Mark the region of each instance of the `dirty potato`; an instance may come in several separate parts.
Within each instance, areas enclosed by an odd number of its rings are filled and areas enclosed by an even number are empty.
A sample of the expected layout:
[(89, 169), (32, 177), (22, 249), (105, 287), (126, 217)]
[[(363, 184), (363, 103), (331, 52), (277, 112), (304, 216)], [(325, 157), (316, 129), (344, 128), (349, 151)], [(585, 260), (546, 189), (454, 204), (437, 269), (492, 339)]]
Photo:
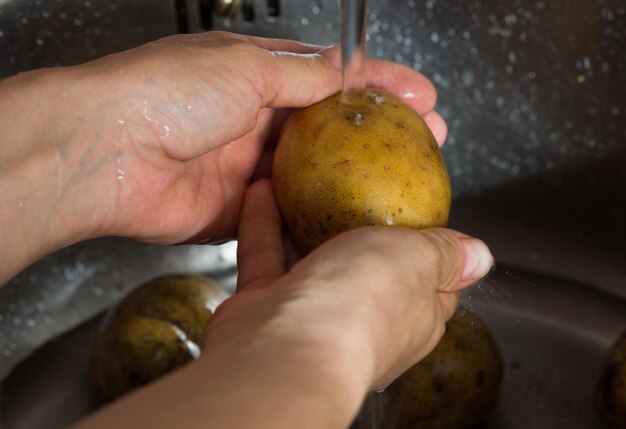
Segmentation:
[(202, 335), (216, 307), (228, 297), (228, 293), (215, 283), (203, 277), (194, 275), (171, 275), (155, 279), (142, 285), (127, 296), (108, 314), (100, 328), (94, 344), (91, 363), (91, 376), (99, 397), (105, 401), (114, 399), (135, 388), (148, 383), (198, 357), (200, 353)]
[(276, 198), (294, 244), (303, 254), (308, 252), (326, 240), (344, 231), (368, 225), (399, 226), (417, 229), (447, 225), (451, 198), (449, 177), (439, 148), (430, 130), (418, 114), (409, 106), (398, 98), (382, 90), (366, 90), (367, 105), (359, 116), (346, 111), (338, 94), (292, 114), (284, 124), (275, 153), (273, 167), (273, 187)]
[(610, 351), (596, 390), (596, 408), (601, 416), (611, 428), (618, 429), (626, 429), (626, 330), (612, 347)]
[(487, 412), (494, 402), (503, 375), (503, 364), (499, 348), (487, 327), (478, 317), (468, 310), (459, 308), (453, 317), (446, 325), (446, 331), (436, 348), (426, 357), (411, 368), (390, 385), (384, 392), (370, 397), (355, 425), (359, 429), (374, 427), (389, 429), (459, 429), (469, 427), (477, 423)]

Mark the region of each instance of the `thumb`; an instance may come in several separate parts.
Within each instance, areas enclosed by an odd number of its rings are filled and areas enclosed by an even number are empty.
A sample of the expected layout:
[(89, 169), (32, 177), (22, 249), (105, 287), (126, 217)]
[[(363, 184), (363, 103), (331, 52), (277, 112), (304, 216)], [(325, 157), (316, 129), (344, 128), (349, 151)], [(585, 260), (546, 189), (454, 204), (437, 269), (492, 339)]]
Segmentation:
[(487, 245), (482, 241), (453, 230), (441, 228), (434, 228), (421, 231), (417, 234), (408, 237), (410, 241), (419, 240), (418, 247), (420, 254), (417, 258), (418, 262), (415, 267), (420, 277), (427, 273), (431, 273), (432, 278), (427, 283), (433, 287), (439, 292), (453, 292), (462, 289), (484, 277), (494, 265), (494, 259)]

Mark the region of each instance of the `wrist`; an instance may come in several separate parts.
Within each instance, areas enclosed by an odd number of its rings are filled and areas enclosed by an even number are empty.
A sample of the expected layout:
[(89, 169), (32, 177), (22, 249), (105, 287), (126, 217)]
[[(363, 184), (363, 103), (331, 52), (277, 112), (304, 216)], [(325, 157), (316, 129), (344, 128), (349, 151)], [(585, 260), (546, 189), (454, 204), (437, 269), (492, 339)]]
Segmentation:
[(0, 138), (0, 195), (4, 196), (0, 211), (0, 227), (6, 251), (0, 266), (0, 285), (32, 262), (51, 252), (81, 240), (97, 235), (99, 216), (94, 200), (99, 197), (89, 180), (97, 167), (92, 160), (98, 160), (91, 152), (97, 132), (88, 126), (88, 117), (93, 113), (85, 107), (87, 94), (81, 94), (81, 86), (76, 84), (73, 68), (44, 70), (21, 74), (0, 82), (0, 129), (4, 130)]
[[(251, 335), (246, 342), (232, 347), (215, 345), (215, 351), (210, 348), (205, 351), (200, 363), (205, 369), (205, 373), (213, 388), (219, 387), (220, 400), (217, 404), (223, 412), (224, 427), (256, 427), (254, 421), (266, 421), (268, 427), (294, 427), (309, 429), (348, 427), (355, 417), (368, 390), (363, 374), (357, 372), (359, 356), (354, 356), (331, 344), (313, 340), (305, 334), (302, 338), (281, 338)], [(241, 416), (238, 404), (246, 404), (246, 416)], [(229, 416), (225, 410), (232, 410), (233, 414)]]
[[(228, 300), (214, 317), (206, 334), (201, 360), (209, 372), (216, 373), (214, 380), (223, 380), (225, 389), (233, 388), (232, 397), (239, 403), (255, 403), (250, 415), (265, 416), (264, 411), (280, 405), (282, 411), (273, 415), (277, 419), (271, 427), (328, 428), (347, 427), (356, 415), (372, 383), (374, 361), (357, 331), (358, 327), (348, 318), (344, 321), (316, 312), (314, 303), (306, 299), (296, 299), (300, 292), (305, 293), (314, 286), (291, 282), (274, 285), (267, 300), (245, 310), (245, 320), (229, 315), (229, 304)], [(288, 411), (284, 412), (285, 405), (279, 402), (289, 399)], [(309, 421), (303, 421), (302, 416), (317, 416)], [(240, 305), (245, 296), (237, 296)], [(242, 423), (239, 427), (249, 427)]]

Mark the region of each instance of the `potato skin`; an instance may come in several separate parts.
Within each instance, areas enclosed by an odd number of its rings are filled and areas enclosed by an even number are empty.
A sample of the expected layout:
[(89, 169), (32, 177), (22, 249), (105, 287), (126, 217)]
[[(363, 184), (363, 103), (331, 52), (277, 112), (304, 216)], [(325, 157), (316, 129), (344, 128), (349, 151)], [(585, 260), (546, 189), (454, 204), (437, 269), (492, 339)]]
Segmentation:
[(292, 114), (284, 124), (274, 157), (273, 170), (273, 187), (276, 198), (294, 244), (302, 253), (306, 253), (328, 239), (344, 231), (368, 225), (393, 225), (418, 229), (446, 225), (449, 214), (451, 197), (450, 182), (442, 155), (432, 133), (418, 114), (402, 100), (382, 90), (367, 90), (369, 107), (360, 126), (341, 109), (340, 93)]
[(426, 357), (407, 371), (389, 386), (382, 394), (375, 395), (367, 406), (377, 409), (374, 417), (378, 420), (378, 424), (374, 426), (367, 425), (367, 416), (362, 417), (356, 428), (377, 427), (388, 429), (458, 429), (472, 426), (487, 413), (495, 400), (502, 377), (503, 369), (502, 357), (498, 346), (485, 324), (474, 313), (460, 307), (446, 326), (446, 331), (436, 348)]
[(202, 336), (214, 309), (229, 295), (220, 286), (203, 277), (194, 275), (171, 275), (158, 278), (141, 285), (120, 302), (107, 316), (100, 327), (93, 346), (91, 364), (91, 374), (93, 383), (99, 398), (104, 401), (112, 400), (140, 386), (150, 382), (198, 357), (200, 353)]
[(612, 347), (610, 351), (596, 390), (596, 408), (601, 417), (605, 420), (609, 427), (616, 429), (626, 429), (626, 331), (625, 331)]

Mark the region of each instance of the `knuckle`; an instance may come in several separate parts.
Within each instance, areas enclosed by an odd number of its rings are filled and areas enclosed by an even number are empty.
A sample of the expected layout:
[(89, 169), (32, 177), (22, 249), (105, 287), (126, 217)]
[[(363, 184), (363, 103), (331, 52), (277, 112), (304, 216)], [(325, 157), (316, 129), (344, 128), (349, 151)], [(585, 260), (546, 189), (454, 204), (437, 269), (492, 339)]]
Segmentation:
[(459, 253), (457, 241), (453, 236), (442, 229), (438, 228), (424, 230), (414, 235), (416, 239), (415, 247), (418, 253), (416, 257), (417, 262), (416, 266), (419, 272), (418, 275), (432, 285), (438, 287), (446, 285), (453, 281), (457, 275), (457, 268), (459, 264)]

